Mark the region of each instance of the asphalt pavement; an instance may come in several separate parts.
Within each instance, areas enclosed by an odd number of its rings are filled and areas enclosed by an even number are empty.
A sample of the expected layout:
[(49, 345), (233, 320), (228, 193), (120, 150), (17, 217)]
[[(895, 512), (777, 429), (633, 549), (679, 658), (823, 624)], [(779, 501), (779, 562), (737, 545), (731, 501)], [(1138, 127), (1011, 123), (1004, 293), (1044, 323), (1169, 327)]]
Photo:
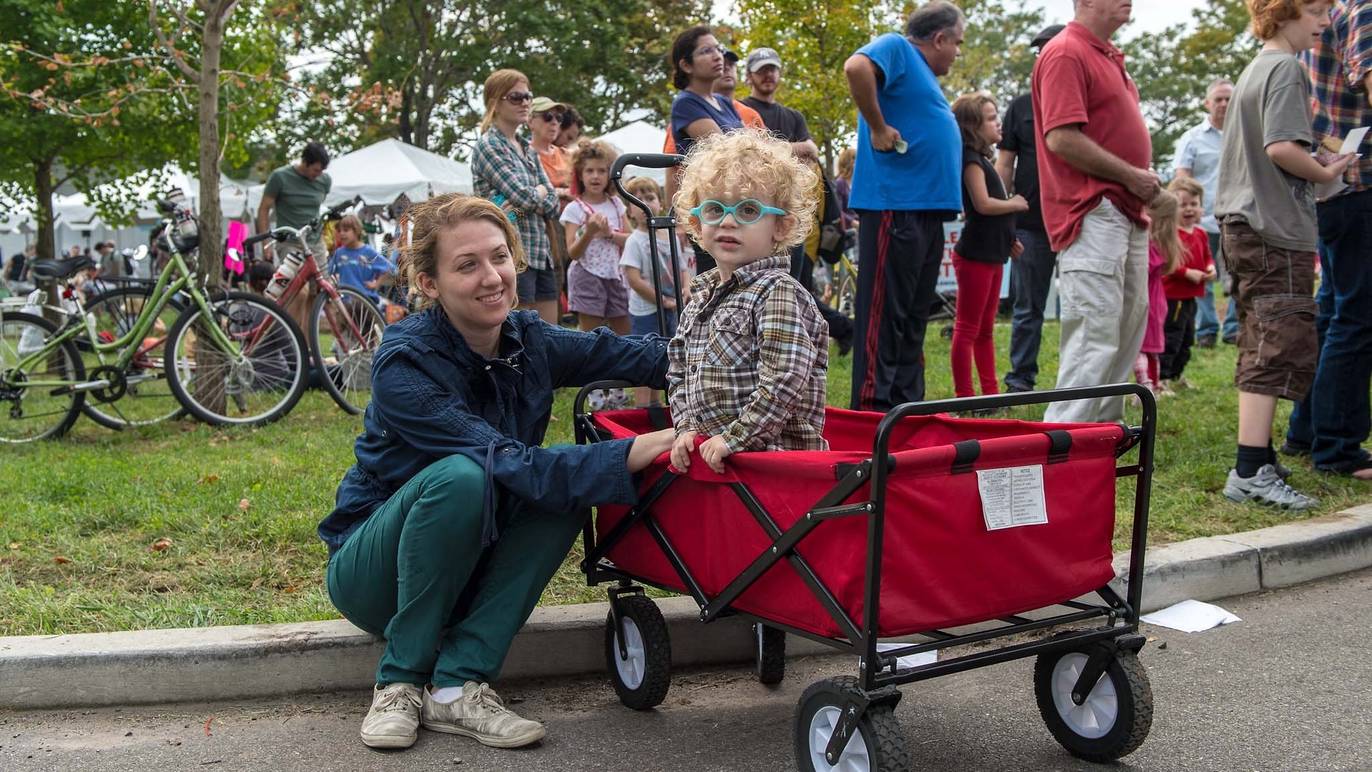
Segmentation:
[[(826, 656), (790, 660), (786, 681), (778, 688), (761, 687), (744, 668), (679, 672), (663, 707), (641, 714), (621, 707), (604, 678), (505, 683), (500, 691), (522, 714), (548, 723), (549, 737), (537, 747), (514, 751), (491, 750), (456, 736), (422, 732), (417, 746), (405, 752), (375, 752), (361, 745), (356, 733), (370, 697), (354, 692), (243, 702), (35, 712), (0, 712), (0, 770), (379, 770), (398, 769), (542, 770), (792, 770), (792, 722), (797, 700), (807, 684), (828, 676), (857, 673), (854, 659)], [(1372, 614), (1372, 569), (1291, 588), (1217, 601), (1244, 621), (1194, 635), (1147, 626), (1149, 642), (1141, 654), (1152, 684), (1156, 714), (1148, 741), (1114, 768), (1145, 770), (1372, 770), (1372, 657), (1368, 653), (1368, 619)], [(1053, 741), (1039, 718), (1031, 687), (1031, 661), (1024, 660), (907, 686), (897, 713), (918, 770), (1053, 770), (1102, 768), (1073, 760)]]

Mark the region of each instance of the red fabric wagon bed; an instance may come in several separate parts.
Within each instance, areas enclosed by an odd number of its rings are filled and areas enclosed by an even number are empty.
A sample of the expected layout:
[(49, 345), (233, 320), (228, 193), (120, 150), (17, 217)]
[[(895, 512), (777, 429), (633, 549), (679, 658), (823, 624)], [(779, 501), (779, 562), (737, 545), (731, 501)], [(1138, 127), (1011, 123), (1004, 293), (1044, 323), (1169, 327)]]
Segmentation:
[[(963, 419), (939, 415), (905, 418), (895, 430), (890, 447), (893, 466), (887, 478), (878, 633), (885, 638), (978, 622), (1052, 605), (1098, 589), (1113, 578), (1111, 543), (1115, 520), (1116, 449), (1124, 437), (1124, 427), (1111, 424), (1053, 424), (1012, 420)], [(674, 482), (652, 508), (652, 514), (707, 597), (714, 597), (773, 543), (742, 503), (730, 484), (743, 483), (783, 532), (803, 517), (851, 465), (870, 458), (881, 414), (828, 409), (825, 431), (831, 450), (745, 453), (728, 457), (726, 475), (715, 474), (697, 456), (688, 473)], [(862, 623), (868, 516), (858, 515), (826, 520), (795, 548), (855, 622)], [(827, 637), (843, 637), (840, 629), (788, 562), (775, 564), (732, 605), (741, 611)], [(616, 568), (651, 584), (686, 591), (679, 576), (643, 525), (635, 525), (607, 555)], [(614, 438), (629, 437), (653, 429), (646, 409), (594, 413), (594, 424)], [(600, 507), (594, 524), (598, 541), (629, 511), (624, 507)], [(644, 474), (645, 492), (668, 469), (665, 455)], [(844, 502), (871, 501), (871, 484), (864, 484)], [(977, 454), (966, 464), (968, 449)]]

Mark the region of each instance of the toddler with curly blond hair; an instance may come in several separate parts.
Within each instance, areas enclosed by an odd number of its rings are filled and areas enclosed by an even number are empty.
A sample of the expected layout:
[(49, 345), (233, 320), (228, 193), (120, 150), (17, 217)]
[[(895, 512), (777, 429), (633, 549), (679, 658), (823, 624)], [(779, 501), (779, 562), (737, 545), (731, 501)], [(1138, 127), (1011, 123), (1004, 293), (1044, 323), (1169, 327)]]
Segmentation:
[(829, 332), (811, 294), (790, 275), (788, 250), (806, 240), (818, 203), (816, 174), (793, 156), (789, 144), (758, 130), (743, 129), (698, 140), (688, 156), (673, 205), (688, 234), (715, 259), (717, 266), (694, 279), (675, 335), (668, 346), (668, 394), (677, 436), (672, 452), (673, 466), (685, 470), (698, 436), (708, 436), (698, 450), (704, 462), (716, 472), (723, 473), (723, 459), (738, 451), (792, 449), (823, 450), (828, 448), (823, 432)]

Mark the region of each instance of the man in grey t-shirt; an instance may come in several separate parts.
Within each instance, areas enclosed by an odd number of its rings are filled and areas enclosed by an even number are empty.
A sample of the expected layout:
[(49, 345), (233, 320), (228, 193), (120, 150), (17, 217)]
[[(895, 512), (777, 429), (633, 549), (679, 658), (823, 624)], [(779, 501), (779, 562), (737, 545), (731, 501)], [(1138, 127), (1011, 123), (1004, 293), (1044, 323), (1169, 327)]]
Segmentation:
[[(300, 228), (319, 216), (322, 205), (331, 188), (331, 178), (325, 172), (330, 160), (326, 149), (319, 142), (310, 142), (304, 147), (300, 160), (295, 164), (281, 167), (273, 171), (267, 181), (257, 215), (257, 232), (264, 233), (272, 227), (272, 221), (278, 227)], [(315, 233), (311, 249), (317, 259), (323, 259), (322, 233)], [(267, 240), (265, 254), (271, 255), (273, 241)]]

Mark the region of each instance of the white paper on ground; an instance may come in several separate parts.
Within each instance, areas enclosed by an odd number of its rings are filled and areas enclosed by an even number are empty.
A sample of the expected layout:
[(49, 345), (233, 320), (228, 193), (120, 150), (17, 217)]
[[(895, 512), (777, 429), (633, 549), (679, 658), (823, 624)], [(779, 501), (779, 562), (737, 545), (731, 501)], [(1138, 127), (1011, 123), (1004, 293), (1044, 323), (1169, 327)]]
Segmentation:
[[(899, 668), (912, 668), (937, 662), (937, 651), (929, 651), (920, 653), (898, 657), (897, 662)], [(893, 643), (878, 643), (876, 648), (880, 653), (900, 648), (911, 644)]]
[(1042, 464), (1027, 466), (977, 470), (978, 486), (987, 531), (1047, 523)]
[(1186, 600), (1142, 617), (1139, 621), (1191, 633), (1199, 632), (1223, 625), (1241, 621), (1239, 617), (1218, 606), (1194, 600)]

